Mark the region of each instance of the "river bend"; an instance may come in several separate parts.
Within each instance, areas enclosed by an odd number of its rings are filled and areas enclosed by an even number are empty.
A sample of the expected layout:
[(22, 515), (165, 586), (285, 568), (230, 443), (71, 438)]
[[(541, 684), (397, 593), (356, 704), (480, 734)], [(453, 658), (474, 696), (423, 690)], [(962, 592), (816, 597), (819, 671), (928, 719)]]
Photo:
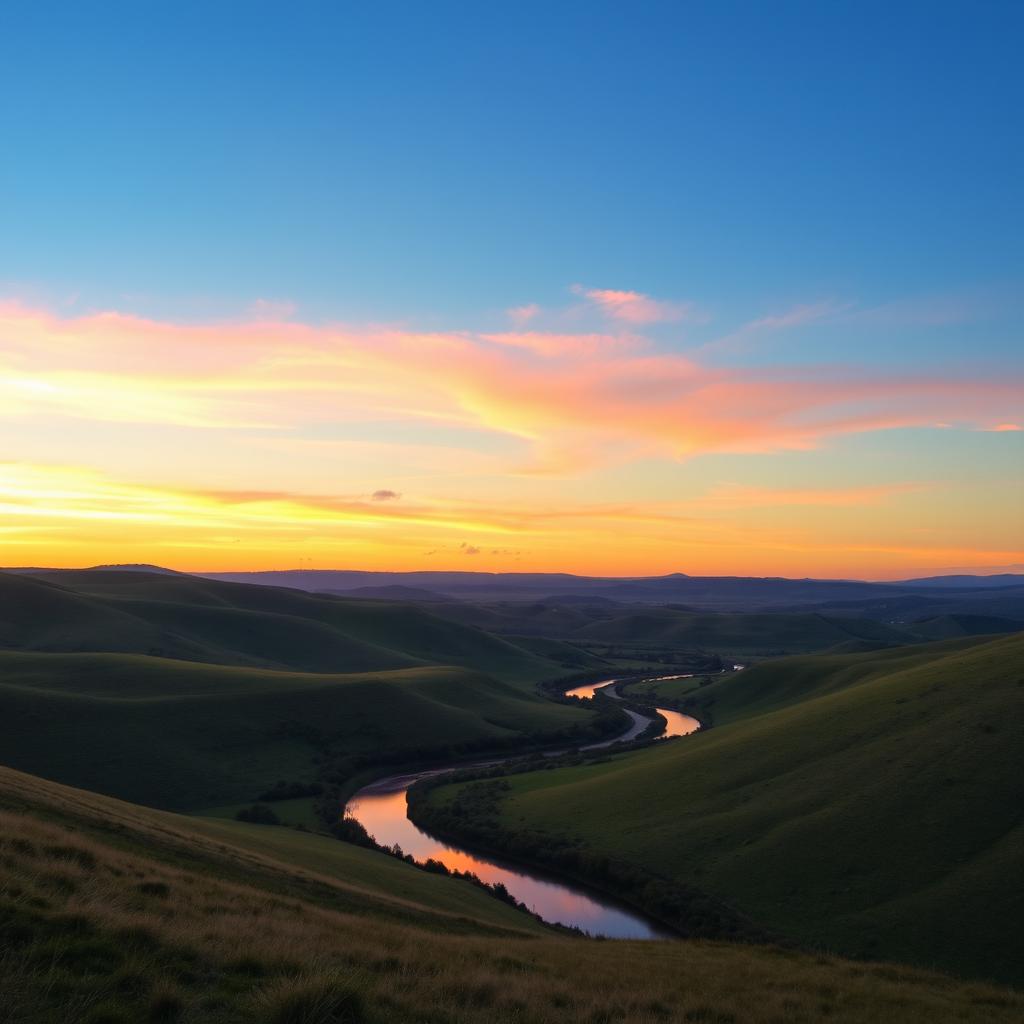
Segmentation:
[[(439, 861), (451, 870), (470, 871), (489, 884), (500, 883), (517, 899), (547, 921), (577, 927), (595, 936), (625, 939), (658, 939), (672, 937), (668, 931), (648, 917), (608, 897), (554, 876), (469, 850), (436, 837), (409, 821), (407, 810), (407, 791), (418, 780), (469, 766), (464, 764), (383, 778), (359, 790), (345, 805), (345, 814), (358, 820), (379, 845), (398, 846), (421, 863), (429, 858)], [(664, 736), (684, 736), (699, 729), (699, 722), (674, 710), (657, 708), (668, 724)], [(636, 738), (650, 723), (650, 718), (624, 708), (631, 720), (630, 729), (612, 739), (589, 745), (586, 749), (595, 749)], [(568, 695), (589, 699), (599, 688), (615, 699), (621, 699), (615, 689), (616, 678), (568, 690)], [(477, 765), (501, 763), (491, 760)]]

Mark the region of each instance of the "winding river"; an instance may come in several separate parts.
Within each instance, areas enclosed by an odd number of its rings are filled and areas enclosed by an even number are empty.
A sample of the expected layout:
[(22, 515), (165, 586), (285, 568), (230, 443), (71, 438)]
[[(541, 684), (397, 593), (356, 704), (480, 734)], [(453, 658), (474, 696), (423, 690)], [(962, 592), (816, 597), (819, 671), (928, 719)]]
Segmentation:
[[(383, 778), (361, 789), (347, 802), (344, 813), (358, 820), (380, 845), (397, 846), (420, 862), (432, 857), (452, 870), (471, 871), (487, 883), (502, 883), (515, 898), (548, 921), (581, 928), (592, 935), (625, 939), (658, 939), (672, 937), (668, 931), (652, 920), (606, 896), (533, 869), (529, 869), (440, 840), (414, 824), (407, 816), (407, 791), (416, 781), (468, 765), (466, 764)], [(670, 709), (656, 709), (668, 722), (664, 737), (688, 735), (700, 727), (696, 720)], [(617, 737), (583, 748), (596, 749), (634, 738), (650, 724), (650, 718), (624, 708), (632, 721), (629, 729)], [(567, 695), (590, 699), (597, 689), (605, 690), (610, 698), (621, 699), (615, 688), (616, 678), (568, 690)], [(501, 763), (490, 760), (479, 765)]]

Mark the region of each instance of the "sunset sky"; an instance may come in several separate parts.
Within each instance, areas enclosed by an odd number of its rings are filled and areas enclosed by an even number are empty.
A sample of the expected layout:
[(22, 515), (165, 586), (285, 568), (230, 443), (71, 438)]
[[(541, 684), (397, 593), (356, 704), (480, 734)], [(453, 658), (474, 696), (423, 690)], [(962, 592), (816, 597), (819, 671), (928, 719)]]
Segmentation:
[(1016, 4), (514, 4), (14, 4), (5, 7), (0, 39), (0, 565), (65, 565), (147, 561), (185, 570), (321, 568), (727, 574), (893, 578), (947, 571), (1024, 571), (1024, 224), (1019, 44), (1024, 8)]

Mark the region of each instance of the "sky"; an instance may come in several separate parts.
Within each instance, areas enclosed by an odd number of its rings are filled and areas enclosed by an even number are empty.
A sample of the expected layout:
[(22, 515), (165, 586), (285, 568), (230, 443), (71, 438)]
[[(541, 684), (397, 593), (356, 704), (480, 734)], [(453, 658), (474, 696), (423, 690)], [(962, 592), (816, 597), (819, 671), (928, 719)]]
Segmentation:
[(942, 571), (1024, 571), (1024, 233), (1021, 39), (1024, 9), (1019, 3), (374, 3), (10, 3), (0, 19), (0, 564), (65, 566), (146, 561), (185, 570), (320, 568), (768, 575), (893, 579)]

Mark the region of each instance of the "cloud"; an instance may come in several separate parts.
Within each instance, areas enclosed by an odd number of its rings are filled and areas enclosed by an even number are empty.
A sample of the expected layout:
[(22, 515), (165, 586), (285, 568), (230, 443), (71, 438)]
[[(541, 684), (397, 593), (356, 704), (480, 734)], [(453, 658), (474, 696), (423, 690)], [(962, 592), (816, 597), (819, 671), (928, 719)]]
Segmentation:
[(674, 322), (699, 318), (694, 304), (655, 300), (649, 296), (635, 291), (587, 288), (581, 285), (574, 285), (571, 290), (592, 302), (606, 317), (635, 325), (643, 325), (664, 322)]
[(374, 491), (371, 497), (373, 501), (385, 501), (396, 500), (401, 497), (400, 493), (389, 489), (380, 489), (375, 491)]
[(478, 336), (483, 340), (496, 345), (526, 350), (546, 358), (578, 357), (604, 355), (620, 352), (633, 351), (649, 346), (645, 339), (631, 334), (612, 335), (595, 333), (578, 334), (548, 333), (528, 331), (484, 334)]
[(918, 492), (927, 488), (927, 484), (913, 483), (899, 483), (855, 487), (776, 489), (733, 484), (722, 484), (715, 487), (706, 495), (693, 501), (696, 506), (737, 507), (802, 506), (854, 507), (879, 504), (894, 496)]
[(698, 351), (703, 354), (718, 351), (741, 351), (749, 346), (756, 337), (761, 334), (792, 329), (814, 323), (835, 315), (847, 307), (829, 300), (817, 303), (797, 305), (779, 314), (772, 314), (747, 322), (734, 331), (724, 336), (703, 344)]
[(332, 444), (301, 440), (302, 432), (352, 424), (393, 424), (404, 440), (413, 440), (423, 423), (461, 437), (469, 459), (487, 451), (494, 472), (501, 471), (494, 450), (515, 451), (505, 457), (505, 471), (570, 475), (608, 462), (641, 458), (677, 459), (718, 452), (753, 453), (812, 449), (838, 435), (950, 423), (961, 427), (1014, 426), (1023, 382), (1019, 374), (905, 373), (847, 366), (717, 367), (675, 352), (663, 351), (632, 335), (433, 332), (265, 321), (221, 324), (178, 324), (112, 313), (62, 318), (42, 310), (0, 304), (0, 419), (65, 427), (72, 452), (82, 423), (146, 424), (170, 430), (231, 432), (250, 444)]
[(506, 314), (511, 321), (517, 326), (521, 326), (539, 315), (541, 311), (541, 307), (534, 302), (524, 305), (507, 309)]
[(268, 321), (273, 322), (287, 320), (293, 316), (297, 310), (297, 306), (293, 303), (288, 301), (257, 299), (249, 308), (250, 319), (257, 321)]
[(998, 433), (1005, 432), (1019, 432), (1024, 430), (1024, 427), (1018, 424), (1009, 422), (1005, 422), (986, 428), (981, 428), (989, 432), (994, 432)]
[(472, 556), (480, 554), (481, 550), (479, 547), (462, 542), (459, 546), (464, 555)]

